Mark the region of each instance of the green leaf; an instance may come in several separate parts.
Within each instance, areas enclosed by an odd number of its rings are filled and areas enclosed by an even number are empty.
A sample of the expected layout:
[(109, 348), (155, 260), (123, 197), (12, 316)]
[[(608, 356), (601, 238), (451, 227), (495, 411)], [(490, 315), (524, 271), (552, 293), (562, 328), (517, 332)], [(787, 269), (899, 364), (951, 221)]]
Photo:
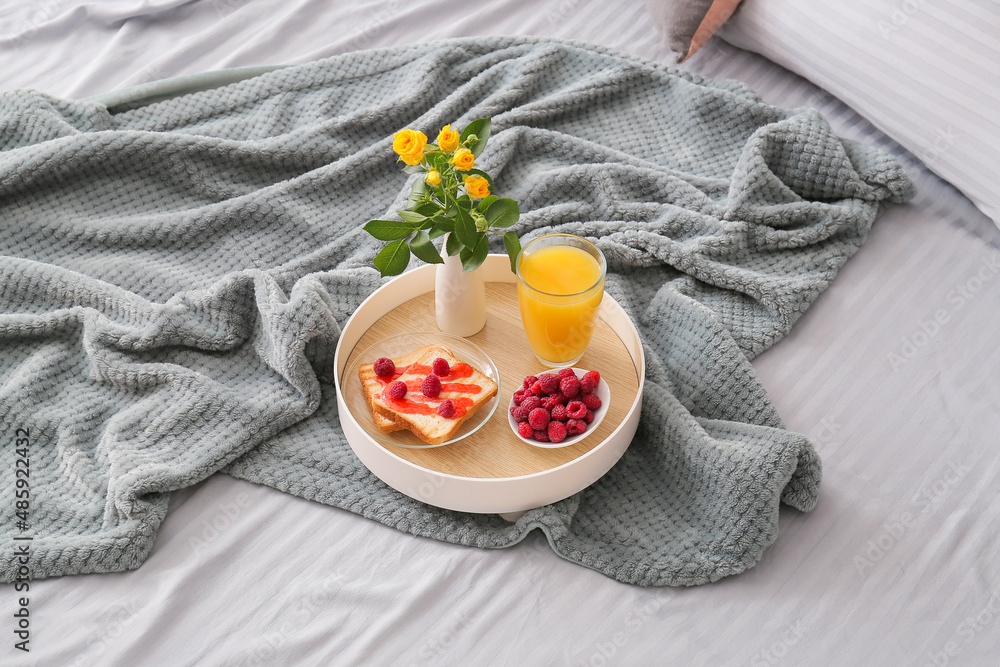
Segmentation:
[(472, 248), (466, 247), (460, 253), (463, 265), (463, 270), (467, 271), (471, 271), (479, 267), (485, 260), (489, 252), (489, 244), (487, 236), (485, 232), (478, 232), (476, 244)]
[(487, 197), (481, 200), (477, 207), (480, 213), (484, 213), (489, 207), (494, 202), (499, 198), (492, 194)]
[(418, 231), (414, 237), (409, 243), (409, 249), (417, 258), (427, 263), (435, 264), (444, 263), (437, 250), (431, 242), (430, 237), (426, 231)]
[(428, 232), (431, 238), (436, 238), (446, 233), (453, 233), (455, 228), (455, 223), (453, 219), (442, 216), (437, 216), (432, 221), (432, 225)]
[(490, 227), (498, 227), (502, 228), (511, 226), (517, 222), (519, 218), (519, 207), (516, 200), (505, 198), (500, 198), (495, 201), (486, 211), (484, 215)]
[(397, 240), (388, 244), (376, 256), (373, 262), (375, 266), (380, 272), (383, 277), (399, 275), (406, 267), (409, 261), (410, 251), (406, 242), (402, 240)]
[(426, 181), (422, 178), (417, 178), (413, 184), (408, 199), (407, 207), (414, 207), (420, 202), (427, 190), (427, 186)]
[[(460, 140), (462, 144), (467, 146), (474, 156), (478, 157), (485, 147), (491, 131), (491, 119), (489, 118), (475, 120), (468, 124), (464, 130), (460, 133)], [(475, 135), (478, 139), (473, 143), (466, 145), (465, 143), (470, 135)]]
[(508, 255), (510, 261), (512, 273), (517, 274), (517, 269), (516, 262), (521, 249), (519, 238), (515, 232), (506, 232), (503, 237), (505, 249)]
[(427, 216), (421, 214), (414, 211), (407, 211), (405, 210), (398, 213), (399, 217), (407, 223), (411, 223), (411, 228), (414, 224), (419, 225), (427, 220)]
[(462, 250), (460, 255), (464, 271), (471, 271), (479, 267), (485, 260), (489, 252), (489, 246), (487, 237), (485, 232), (478, 232), (476, 242), (471, 248), (467, 247)]
[(430, 167), (440, 172), (443, 170), (445, 164), (447, 164), (447, 156), (440, 153), (433, 153), (426, 156), (427, 161)]
[(470, 210), (472, 207), (472, 202), (471, 198), (467, 195), (460, 195), (456, 200), (460, 206), (466, 210)]
[(468, 248), (474, 247), (477, 241), (477, 232), (475, 224), (468, 212), (460, 206), (456, 207), (455, 224), (455, 234), (460, 242)]
[(451, 234), (448, 238), (446, 244), (446, 254), (450, 256), (459, 255), (464, 248), (464, 247), (459, 240), (457, 234)]
[(440, 205), (434, 202), (422, 202), (413, 208), (413, 211), (428, 218), (430, 218), (442, 211), (442, 209)]
[(403, 172), (407, 174), (413, 174), (425, 172), (424, 168), (418, 165), (407, 165), (403, 167)]
[(377, 239), (383, 241), (392, 241), (404, 238), (410, 235), (414, 230), (414, 225), (402, 221), (380, 220), (372, 220), (364, 225), (363, 229)]

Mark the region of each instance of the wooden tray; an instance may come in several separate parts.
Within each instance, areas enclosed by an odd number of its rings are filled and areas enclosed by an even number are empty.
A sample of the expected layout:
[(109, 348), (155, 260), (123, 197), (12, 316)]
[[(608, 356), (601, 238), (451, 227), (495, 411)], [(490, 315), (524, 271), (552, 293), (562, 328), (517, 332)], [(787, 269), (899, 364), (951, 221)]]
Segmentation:
[(619, 459), (631, 440), (638, 423), (644, 368), (643, 351), (635, 328), (616, 300), (605, 294), (594, 339), (577, 367), (597, 369), (611, 389), (612, 400), (606, 417), (593, 434), (573, 446), (554, 449), (535, 448), (519, 439), (510, 431), (506, 415), (508, 403), (525, 376), (545, 369), (532, 354), (520, 321), (515, 284), (506, 256), (490, 255), (483, 267), (487, 284), (488, 317), (485, 329), (468, 339), (487, 352), (499, 369), (501, 378), (500, 406), (487, 424), (467, 438), (443, 447), (415, 449), (379, 442), (366, 433), (344, 402), (341, 390), (344, 370), (354, 361), (353, 357), (383, 338), (406, 332), (435, 331), (433, 294), (435, 266), (422, 266), (386, 284), (364, 302), (346, 324), (336, 352), (338, 406), (341, 425), (354, 452), (375, 475), (400, 492), (433, 505), (461, 511), (485, 513), (515, 513), (560, 500), (592, 484)]

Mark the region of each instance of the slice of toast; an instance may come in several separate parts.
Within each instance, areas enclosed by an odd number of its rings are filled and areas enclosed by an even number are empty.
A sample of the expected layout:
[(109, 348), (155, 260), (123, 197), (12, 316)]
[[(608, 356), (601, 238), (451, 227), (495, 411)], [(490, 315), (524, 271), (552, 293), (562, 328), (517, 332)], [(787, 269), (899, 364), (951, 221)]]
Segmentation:
[[(374, 402), (375, 397), (380, 394), (388, 383), (380, 380), (374, 372), (374, 362), (361, 365), (358, 371), (363, 390), (373, 414), (373, 419), (377, 427), (384, 432), (391, 432), (404, 429), (405, 427), (382, 415), (375, 409)], [(406, 367), (417, 360), (425, 352), (432, 346), (426, 346), (408, 354), (398, 357), (393, 357), (392, 360), (398, 370)], [(398, 371), (389, 381), (398, 380), (400, 375)]]
[[(448, 349), (439, 345), (429, 345), (393, 360), (397, 370), (392, 378), (378, 378), (374, 372), (374, 362), (363, 364), (359, 369), (359, 376), (377, 426), (384, 432), (406, 429), (428, 444), (438, 445), (454, 437), (461, 425), (497, 393), (498, 387), (494, 381), (478, 370), (461, 361)], [(432, 398), (424, 396), (420, 388), (434, 360), (439, 357), (444, 358), (452, 369), (449, 375), (441, 377), (442, 389), (440, 396)], [(407, 384), (408, 390), (402, 401), (397, 401), (385, 395), (385, 386), (396, 379)], [(437, 413), (437, 407), (446, 399), (452, 399), (456, 408), (455, 416), (447, 419)]]

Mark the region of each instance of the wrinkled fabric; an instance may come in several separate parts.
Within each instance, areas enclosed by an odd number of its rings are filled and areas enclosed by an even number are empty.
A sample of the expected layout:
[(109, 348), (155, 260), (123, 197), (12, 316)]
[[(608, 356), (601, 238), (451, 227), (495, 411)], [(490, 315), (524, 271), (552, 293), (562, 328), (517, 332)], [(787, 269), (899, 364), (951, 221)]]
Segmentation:
[[(221, 472), (354, 512), (410, 533), (477, 547), (509, 547), (538, 527), (561, 556), (625, 582), (647, 585), (698, 585), (746, 570), (776, 538), (780, 502), (806, 512), (817, 503), (822, 465), (809, 439), (786, 430), (748, 361), (781, 338), (863, 242), (880, 209), (914, 194), (897, 161), (878, 150), (836, 137), (818, 112), (769, 107), (742, 84), (715, 81), (586, 45), (530, 38), (478, 38), (354, 53), (264, 73), (232, 84), (118, 110), (95, 100), (69, 101), (22, 89), (0, 95), (0, 419), (30, 430), (32, 577), (134, 569), (144, 562), (166, 510), (169, 493)], [(521, 202), (521, 240), (556, 231), (586, 235), (608, 258), (607, 290), (633, 317), (644, 343), (647, 365), (640, 428), (625, 455), (605, 477), (572, 498), (527, 512), (518, 522), (430, 507), (388, 488), (358, 462), (338, 425), (332, 360), (341, 327), (360, 302), (383, 282), (370, 264), (380, 245), (360, 229), (367, 219), (389, 217), (404, 205), (409, 186), (391, 151), (391, 134), (408, 126), (430, 134), (492, 115), (494, 132), (480, 162), (494, 177), (497, 191)], [(12, 504), (3, 506), (4, 549), (20, 534)], [(17, 565), (4, 559), (0, 579), (13, 581)], [(4, 475), (4, 497), (14, 497), (14, 476)]]

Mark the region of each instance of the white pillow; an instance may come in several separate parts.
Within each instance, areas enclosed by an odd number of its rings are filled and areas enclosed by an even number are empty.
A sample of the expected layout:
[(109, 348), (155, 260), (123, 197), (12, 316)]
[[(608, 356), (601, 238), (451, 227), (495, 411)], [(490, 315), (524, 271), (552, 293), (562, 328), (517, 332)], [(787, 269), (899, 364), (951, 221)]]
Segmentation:
[(808, 0), (745, 0), (718, 35), (730, 43), (758, 53), (803, 76), (842, 99), (965, 194), (1000, 227), (1000, 4), (993, 0), (951, 0), (945, 4), (929, 0), (837, 0), (831, 3)]

